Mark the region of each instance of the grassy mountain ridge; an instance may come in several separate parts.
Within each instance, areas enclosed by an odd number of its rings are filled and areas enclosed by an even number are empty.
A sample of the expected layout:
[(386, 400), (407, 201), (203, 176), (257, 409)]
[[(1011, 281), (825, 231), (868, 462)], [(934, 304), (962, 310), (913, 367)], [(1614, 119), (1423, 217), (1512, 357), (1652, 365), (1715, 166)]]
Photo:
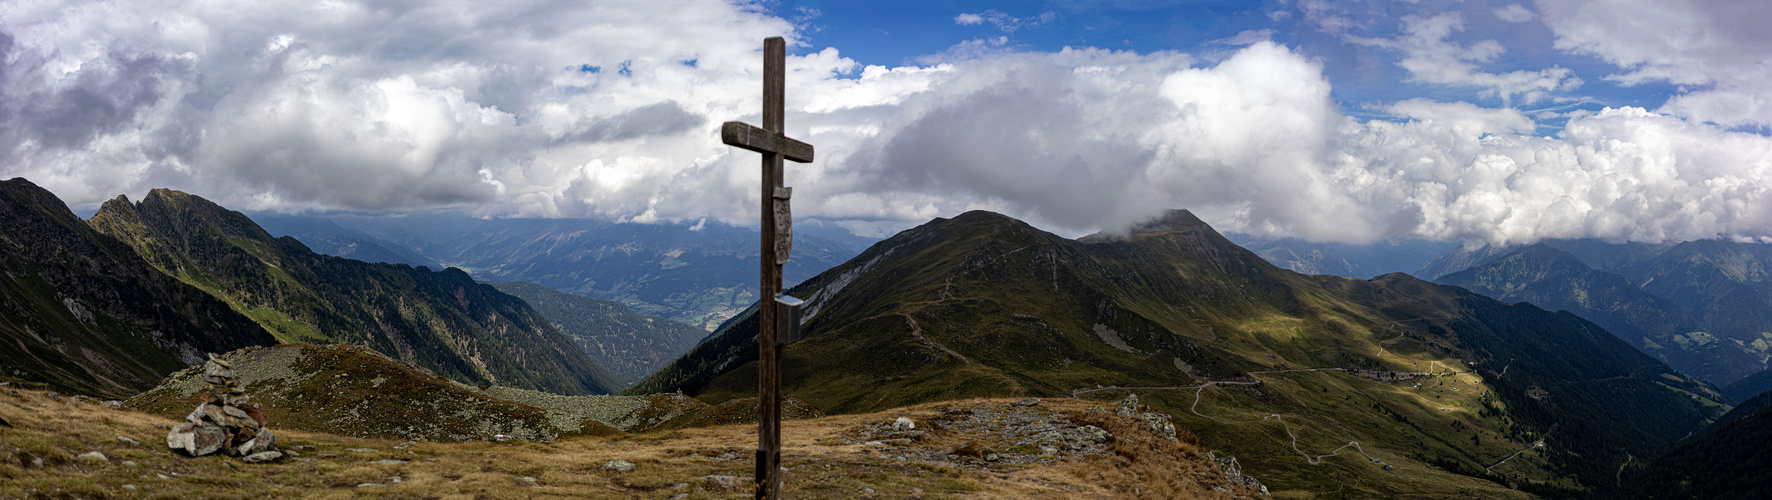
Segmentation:
[(258, 324), (228, 308), (227, 304), (164, 274), (141, 259), (131, 247), (88, 226), (51, 193), (21, 178), (0, 182), (0, 284), (0, 359), (6, 360), (0, 378), (43, 383), (58, 390), (111, 397), (123, 397), (152, 387), (166, 374), (203, 361), (205, 352), (224, 352), (247, 346), (273, 344), (276, 340)]
[(107, 202), (89, 222), (96, 228), (129, 244), (154, 266), (223, 299), (286, 342), (348, 343), (367, 346), (392, 357), (464, 382), (497, 384), (569, 394), (609, 393), (626, 385), (590, 360), (578, 346), (520, 300), (478, 283), (459, 270), (434, 271), (402, 265), (376, 264), (316, 254), (293, 238), (274, 238), (243, 215), (192, 195), (158, 188), (134, 205), (123, 196)]
[(537, 284), (525, 282), (501, 282), (489, 284), (502, 292), (522, 299), (551, 322), (558, 330), (574, 338), (596, 362), (627, 382), (636, 382), (696, 345), (708, 332), (699, 328), (655, 316), (644, 316), (619, 303), (562, 292)]
[[(1528, 305), (1509, 306), (1471, 293), (1391, 273), (1368, 281), (1286, 272), (1227, 240), (1187, 211), (1176, 211), (1119, 236), (1099, 234), (1071, 241), (997, 214), (975, 211), (913, 228), (875, 245), (857, 257), (788, 291), (806, 300), (805, 339), (785, 350), (783, 381), (788, 394), (831, 412), (861, 412), (919, 402), (982, 396), (1054, 396), (1115, 397), (1135, 390), (1213, 445), (1232, 452), (1273, 487), (1302, 493), (1361, 483), (1352, 496), (1448, 496), (1496, 482), (1548, 492), (1601, 488), (1631, 456), (1653, 456), (1721, 413), (1723, 396), (1624, 344), (1592, 323)], [(712, 402), (755, 392), (755, 317), (747, 311), (674, 363), (629, 390), (634, 393), (680, 389)], [(1379, 458), (1410, 470), (1407, 477), (1386, 474), (1366, 458)]]

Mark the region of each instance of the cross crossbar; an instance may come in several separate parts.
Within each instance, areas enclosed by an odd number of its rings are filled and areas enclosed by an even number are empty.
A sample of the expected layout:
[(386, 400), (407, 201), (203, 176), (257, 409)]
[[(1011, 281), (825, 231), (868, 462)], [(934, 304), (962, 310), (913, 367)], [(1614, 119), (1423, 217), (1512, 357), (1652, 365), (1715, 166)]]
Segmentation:
[(722, 124), (721, 136), (725, 144), (764, 154), (774, 153), (782, 155), (784, 159), (800, 163), (809, 163), (814, 161), (814, 146), (778, 133), (737, 121), (729, 121)]

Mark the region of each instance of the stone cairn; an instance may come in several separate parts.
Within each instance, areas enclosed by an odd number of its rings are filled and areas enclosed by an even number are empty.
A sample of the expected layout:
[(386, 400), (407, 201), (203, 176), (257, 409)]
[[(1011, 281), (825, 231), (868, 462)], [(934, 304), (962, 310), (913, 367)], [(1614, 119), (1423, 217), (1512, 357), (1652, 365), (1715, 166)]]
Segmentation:
[(245, 457), (248, 462), (270, 461), (282, 456), (275, 448), (275, 436), (266, 426), (268, 420), (260, 404), (251, 402), (237, 381), (231, 365), (211, 354), (204, 366), (203, 377), (211, 389), (201, 397), (203, 401), (186, 418), (186, 422), (172, 429), (167, 436), (167, 445), (174, 450), (180, 450), (191, 456), (203, 456), (221, 452), (231, 456)]

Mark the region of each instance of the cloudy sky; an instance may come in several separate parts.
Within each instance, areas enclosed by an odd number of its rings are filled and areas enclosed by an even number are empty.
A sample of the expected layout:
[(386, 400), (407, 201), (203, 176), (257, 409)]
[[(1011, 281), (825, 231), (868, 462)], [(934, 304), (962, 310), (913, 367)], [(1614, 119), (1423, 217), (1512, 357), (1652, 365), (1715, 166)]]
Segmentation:
[(719, 122), (760, 120), (760, 40), (773, 35), (789, 39), (787, 131), (819, 148), (817, 163), (788, 166), (796, 216), (842, 223), (860, 231), (899, 228), (971, 209), (997, 210), (1067, 235), (1120, 228), (1168, 208), (1190, 208), (1221, 228), (1357, 243), (1392, 237), (1519, 243), (1553, 236), (1649, 241), (1718, 237), (1772, 240), (1772, 29), (1772, 3), (1761, 0), (1264, 1), (1058, 0), (1017, 2), (788, 0), (732, 3), (718, 0), (229, 2), (4, 0), (0, 2), (0, 178), (27, 177), (81, 210), (118, 195), (171, 186), (239, 209), (384, 213), (463, 208), (484, 216), (579, 217), (686, 223), (707, 219), (752, 223), (759, 176), (756, 155), (720, 144)]

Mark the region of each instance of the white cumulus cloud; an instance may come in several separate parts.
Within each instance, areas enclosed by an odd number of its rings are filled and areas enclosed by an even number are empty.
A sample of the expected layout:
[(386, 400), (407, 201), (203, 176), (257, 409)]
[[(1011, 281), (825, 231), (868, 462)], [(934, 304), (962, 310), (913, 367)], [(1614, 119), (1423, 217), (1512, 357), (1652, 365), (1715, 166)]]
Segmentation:
[[(597, 217), (638, 221), (752, 221), (758, 200), (758, 158), (720, 143), (720, 121), (759, 121), (760, 40), (771, 35), (799, 40), (793, 24), (745, 6), (709, 0), (587, 3), (441, 2), (391, 6), (344, 1), (324, 3), (45, 2), (0, 7), (0, 176), (26, 176), (78, 207), (160, 186), (187, 190), (236, 208), (392, 211), (468, 206), (486, 215)], [(831, 47), (798, 46), (788, 61), (787, 134), (816, 145), (818, 162), (786, 168), (796, 214), (870, 230), (974, 209), (994, 209), (1067, 233), (1117, 229), (1168, 208), (1193, 208), (1224, 228), (1354, 242), (1405, 236), (1517, 243), (1550, 236), (1643, 239), (1772, 236), (1772, 141), (1676, 116), (1697, 91), (1654, 112), (1630, 107), (1574, 116), (1557, 136), (1538, 136), (1532, 119), (1516, 110), (1416, 98), (1375, 105), (1384, 118), (1362, 121), (1344, 113), (1320, 62), (1258, 30), (1234, 37), (1205, 63), (1190, 54), (1074, 48), (1053, 52), (1017, 52), (1004, 41), (975, 40), (902, 67), (862, 66)], [(1399, 37), (1368, 42), (1395, 50), (1414, 79), (1523, 99), (1580, 82), (1562, 69), (1490, 73), (1478, 67), (1503, 53), (1499, 44), (1453, 42), (1461, 17), (1412, 17)], [(1646, 57), (1634, 69), (1661, 67)]]
[(1547, 25), (1555, 32), (1557, 49), (1597, 56), (1625, 71), (1604, 77), (1628, 85), (1658, 81), (1692, 87), (1692, 92), (1669, 99), (1661, 111), (1728, 126), (1751, 125), (1772, 127), (1772, 60), (1772, 3), (1756, 1), (1680, 0), (1618, 0), (1602, 2), (1542, 0), (1537, 3)]

